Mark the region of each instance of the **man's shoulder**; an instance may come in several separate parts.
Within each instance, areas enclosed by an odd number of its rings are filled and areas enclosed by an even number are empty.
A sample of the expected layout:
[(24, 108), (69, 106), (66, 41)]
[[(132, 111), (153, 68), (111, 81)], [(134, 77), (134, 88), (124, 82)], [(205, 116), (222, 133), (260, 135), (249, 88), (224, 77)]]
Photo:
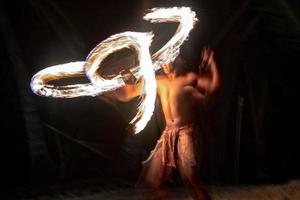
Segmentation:
[(157, 83), (160, 84), (165, 84), (166, 81), (168, 81), (168, 78), (164, 75), (157, 75), (156, 78)]

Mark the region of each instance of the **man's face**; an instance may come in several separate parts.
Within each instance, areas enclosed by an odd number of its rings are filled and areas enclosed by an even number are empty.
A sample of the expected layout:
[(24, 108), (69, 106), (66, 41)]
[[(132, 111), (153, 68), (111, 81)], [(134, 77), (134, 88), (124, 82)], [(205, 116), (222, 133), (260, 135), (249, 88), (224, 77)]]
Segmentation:
[(169, 74), (173, 72), (173, 66), (170, 64), (166, 64), (162, 66), (163, 70), (165, 74)]

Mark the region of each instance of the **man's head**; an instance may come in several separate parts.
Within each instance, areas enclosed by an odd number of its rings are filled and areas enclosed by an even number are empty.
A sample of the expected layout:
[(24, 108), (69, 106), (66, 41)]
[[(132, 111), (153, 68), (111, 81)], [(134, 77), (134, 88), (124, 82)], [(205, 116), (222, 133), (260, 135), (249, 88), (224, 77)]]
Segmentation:
[(175, 71), (173, 65), (170, 63), (166, 64), (165, 63), (162, 67), (163, 70), (166, 75), (173, 73)]
[(162, 66), (163, 72), (167, 75), (173, 73), (175, 73), (177, 75), (183, 75), (189, 71), (191, 71), (190, 70), (187, 64), (181, 56), (180, 55), (171, 63), (165, 64)]

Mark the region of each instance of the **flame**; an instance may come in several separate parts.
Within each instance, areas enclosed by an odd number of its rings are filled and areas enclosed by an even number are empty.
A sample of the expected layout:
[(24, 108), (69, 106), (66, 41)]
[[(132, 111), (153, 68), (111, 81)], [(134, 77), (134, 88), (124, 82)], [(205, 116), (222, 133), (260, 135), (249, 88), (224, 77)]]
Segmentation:
[(152, 115), (154, 110), (154, 104), (156, 96), (156, 82), (155, 75), (152, 62), (150, 55), (149, 48), (152, 41), (153, 33), (125, 32), (123, 33), (117, 34), (110, 37), (95, 47), (87, 57), (85, 67), (87, 75), (93, 84), (97, 86), (101, 89), (105, 88), (106, 91), (113, 90), (121, 86), (125, 85), (121, 75), (118, 75), (111, 80), (107, 80), (103, 78), (97, 73), (96, 73), (99, 68), (101, 63), (106, 57), (114, 52), (124, 48), (132, 47), (136, 50), (141, 76), (142, 89), (144, 89), (140, 103), (138, 107), (138, 111), (135, 117), (131, 120), (130, 124), (132, 124), (134, 133), (139, 133), (146, 126)]
[[(190, 7), (174, 7), (170, 8), (156, 8), (150, 9), (148, 13), (142, 18), (152, 23), (173, 22), (179, 23), (178, 27), (175, 33), (171, 39), (160, 49), (151, 56), (153, 63), (155, 71), (159, 70), (164, 64), (168, 64), (175, 60), (175, 58), (179, 55), (180, 47), (187, 38), (190, 32), (193, 28), (195, 24), (198, 20), (196, 17), (196, 12), (192, 11)], [(141, 77), (141, 75), (138, 67), (137, 67), (130, 70), (135, 76), (137, 78)]]
[(90, 83), (61, 86), (55, 86), (46, 83), (53, 80), (65, 78), (78, 77), (85, 75), (84, 66), (85, 62), (79, 61), (77, 62), (72, 62), (64, 64), (48, 67), (40, 71), (33, 76), (30, 83), (31, 89), (35, 94), (42, 96), (58, 98), (72, 98), (82, 96), (94, 96), (101, 93), (101, 89), (95, 86)]
[[(101, 63), (106, 57), (114, 52), (124, 48), (134, 48), (138, 56), (139, 65), (130, 70), (137, 79), (141, 79), (142, 86), (141, 99), (136, 116), (131, 120), (130, 124), (132, 124), (134, 129), (134, 133), (139, 133), (146, 126), (152, 115), (154, 110), (154, 104), (156, 96), (156, 88), (155, 71), (161, 68), (165, 64), (172, 62), (179, 55), (180, 47), (186, 39), (190, 31), (197, 20), (196, 15), (189, 7), (175, 7), (171, 8), (154, 8), (142, 18), (152, 23), (173, 22), (179, 22), (177, 30), (171, 39), (159, 50), (151, 56), (149, 50), (152, 41), (153, 33), (125, 32), (113, 35), (96, 46), (88, 55), (85, 62), (73, 62), (65, 64), (57, 65), (43, 69), (33, 76), (30, 85), (33, 92), (38, 95), (42, 96), (60, 98), (70, 98), (82, 96), (95, 96), (108, 91), (114, 90), (125, 85), (121, 73), (108, 80), (103, 78), (97, 72)], [(63, 86), (56, 86), (48, 84), (49, 81), (58, 79), (76, 77), (85, 75), (90, 79), (91, 83), (69, 85)]]
[(198, 20), (195, 16), (197, 15), (188, 7), (174, 7), (172, 8), (154, 8), (150, 10), (151, 12), (146, 15), (142, 18), (151, 22), (151, 23), (174, 22), (178, 22), (179, 24), (177, 29), (175, 33), (171, 39), (160, 49), (156, 53), (152, 55), (152, 59), (154, 63), (155, 70), (160, 69), (162, 65), (170, 63), (175, 60), (175, 58), (179, 55), (180, 47), (188, 36), (190, 31), (192, 30), (194, 25)]

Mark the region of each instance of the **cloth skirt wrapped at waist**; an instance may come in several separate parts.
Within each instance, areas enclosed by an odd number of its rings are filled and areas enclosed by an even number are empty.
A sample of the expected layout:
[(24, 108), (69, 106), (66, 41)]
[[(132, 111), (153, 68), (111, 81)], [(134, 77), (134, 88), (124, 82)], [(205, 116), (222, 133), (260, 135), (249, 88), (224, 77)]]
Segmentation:
[(162, 164), (168, 166), (176, 168), (179, 162), (193, 166), (193, 165), (197, 165), (198, 133), (198, 126), (194, 124), (190, 124), (182, 126), (166, 126), (163, 132), (154, 149), (151, 153), (147, 160), (142, 163), (145, 165), (150, 162), (157, 152), (161, 151), (162, 157)]

